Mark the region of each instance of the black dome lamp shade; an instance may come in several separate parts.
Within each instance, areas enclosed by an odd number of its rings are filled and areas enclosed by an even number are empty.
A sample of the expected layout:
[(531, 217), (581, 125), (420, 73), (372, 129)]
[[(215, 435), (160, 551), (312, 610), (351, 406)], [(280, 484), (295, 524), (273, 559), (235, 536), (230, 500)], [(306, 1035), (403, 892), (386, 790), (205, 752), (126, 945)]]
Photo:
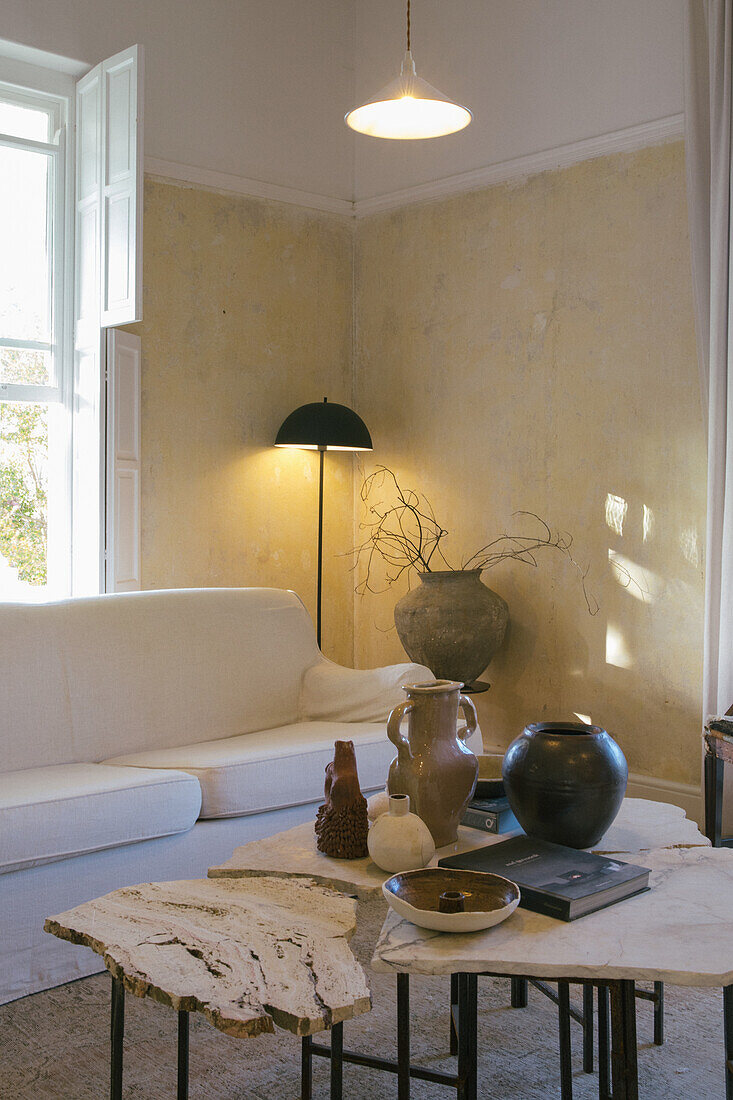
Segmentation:
[(322, 604), (323, 487), (324, 483), (324, 454), (326, 450), (350, 451), (354, 452), (372, 450), (373, 446), (370, 434), (363, 420), (352, 410), (346, 406), (329, 402), (325, 397), (323, 402), (313, 402), (300, 406), (286, 417), (276, 435), (275, 446), (319, 451), (318, 560), (317, 593), (317, 621), (316, 628), (318, 645), (321, 646)]
[(363, 420), (352, 410), (346, 406), (328, 402), (325, 397), (323, 402), (314, 402), (300, 406), (287, 417), (278, 431), (275, 442), (275, 446), (325, 450), (341, 450), (354, 451), (371, 450), (373, 446), (370, 434)]

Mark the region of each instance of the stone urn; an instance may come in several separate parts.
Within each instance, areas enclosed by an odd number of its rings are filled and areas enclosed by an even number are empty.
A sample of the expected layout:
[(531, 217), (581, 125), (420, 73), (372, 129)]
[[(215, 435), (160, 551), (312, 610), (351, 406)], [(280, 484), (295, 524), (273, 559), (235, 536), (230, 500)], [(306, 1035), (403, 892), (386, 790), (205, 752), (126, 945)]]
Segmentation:
[[(478, 759), (465, 744), (465, 740), (477, 727), (476, 711), (470, 699), (460, 693), (462, 683), (445, 680), (403, 686), (408, 700), (394, 708), (388, 719), (387, 734), (399, 753), (389, 769), (388, 786), (390, 795), (401, 794), (409, 795), (410, 807), (427, 824), (437, 848), (452, 843), (457, 839), (457, 828), (475, 788), (478, 772)], [(458, 728), (459, 709), (463, 712), (467, 724)], [(402, 720), (406, 718), (406, 734), (402, 730)]]
[(599, 842), (618, 814), (627, 787), (628, 767), (623, 752), (610, 735), (601, 727), (577, 723), (546, 722), (528, 725), (520, 736), (513, 741), (505, 753), (502, 770), (506, 795), (517, 820), (528, 835), (578, 849), (591, 848)]
[(469, 683), (477, 679), (486, 668), (503, 641), (509, 618), (508, 606), (504, 599), (481, 582), (481, 569), (419, 573), (420, 585), (409, 592), (398, 601), (394, 611), (395, 625), (404, 649), (411, 660), (426, 665), (437, 678)]

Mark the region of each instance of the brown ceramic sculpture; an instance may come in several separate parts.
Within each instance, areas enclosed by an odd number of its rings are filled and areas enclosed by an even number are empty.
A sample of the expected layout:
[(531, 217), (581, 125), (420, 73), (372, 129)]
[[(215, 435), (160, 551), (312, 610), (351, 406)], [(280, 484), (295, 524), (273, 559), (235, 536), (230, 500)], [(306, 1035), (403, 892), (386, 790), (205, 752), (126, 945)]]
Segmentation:
[(335, 741), (335, 759), (326, 766), (325, 803), (318, 809), (315, 827), (318, 851), (334, 858), (355, 859), (367, 856), (368, 817), (366, 800), (360, 792), (353, 741)]
[[(425, 683), (404, 686), (408, 701), (397, 706), (389, 716), (387, 734), (399, 753), (390, 767), (388, 785), (390, 794), (409, 794), (412, 809), (428, 826), (437, 848), (453, 842), (457, 839), (457, 828), (475, 788), (478, 771), (477, 757), (465, 746), (465, 740), (477, 727), (476, 711), (470, 699), (460, 694), (461, 682), (438, 680)], [(457, 730), (459, 708), (463, 711), (467, 724)], [(403, 718), (407, 718), (407, 735), (402, 734), (401, 725)]]

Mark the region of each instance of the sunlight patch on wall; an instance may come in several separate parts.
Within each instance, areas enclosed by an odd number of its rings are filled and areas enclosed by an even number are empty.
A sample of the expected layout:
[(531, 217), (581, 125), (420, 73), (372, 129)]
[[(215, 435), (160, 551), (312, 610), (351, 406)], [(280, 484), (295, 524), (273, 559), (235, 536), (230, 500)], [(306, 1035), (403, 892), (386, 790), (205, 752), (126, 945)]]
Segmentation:
[(608, 557), (614, 577), (619, 585), (627, 591), (634, 598), (643, 603), (654, 603), (662, 594), (666, 584), (661, 577), (625, 556), (609, 548)]
[(577, 712), (573, 712), (579, 721), (587, 725), (592, 725), (591, 716)]
[(628, 651), (624, 637), (619, 627), (612, 623), (608, 623), (606, 631), (606, 663), (619, 668), (630, 669), (633, 665), (633, 661)]
[(627, 502), (622, 498), (609, 492), (606, 497), (605, 506), (605, 520), (608, 527), (622, 537), (625, 518), (628, 508)]
[(655, 519), (653, 511), (647, 505), (643, 505), (642, 535), (644, 544), (652, 539), (654, 533)]
[(696, 567), (699, 565), (699, 545), (697, 532), (694, 527), (687, 527), (680, 532), (679, 541), (680, 546), (684, 558), (688, 563)]

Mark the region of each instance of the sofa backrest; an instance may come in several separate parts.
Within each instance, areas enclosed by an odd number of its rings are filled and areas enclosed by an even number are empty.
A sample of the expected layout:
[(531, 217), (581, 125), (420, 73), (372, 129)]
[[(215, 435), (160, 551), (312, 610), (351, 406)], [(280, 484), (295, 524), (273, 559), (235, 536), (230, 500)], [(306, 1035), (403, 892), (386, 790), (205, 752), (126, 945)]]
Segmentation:
[(296, 594), (274, 588), (166, 590), (83, 598), (36, 605), (0, 604), (0, 772), (68, 762), (94, 761), (151, 748), (168, 748), (255, 731), (297, 721), (300, 685), (304, 671), (321, 659), (310, 617)]

